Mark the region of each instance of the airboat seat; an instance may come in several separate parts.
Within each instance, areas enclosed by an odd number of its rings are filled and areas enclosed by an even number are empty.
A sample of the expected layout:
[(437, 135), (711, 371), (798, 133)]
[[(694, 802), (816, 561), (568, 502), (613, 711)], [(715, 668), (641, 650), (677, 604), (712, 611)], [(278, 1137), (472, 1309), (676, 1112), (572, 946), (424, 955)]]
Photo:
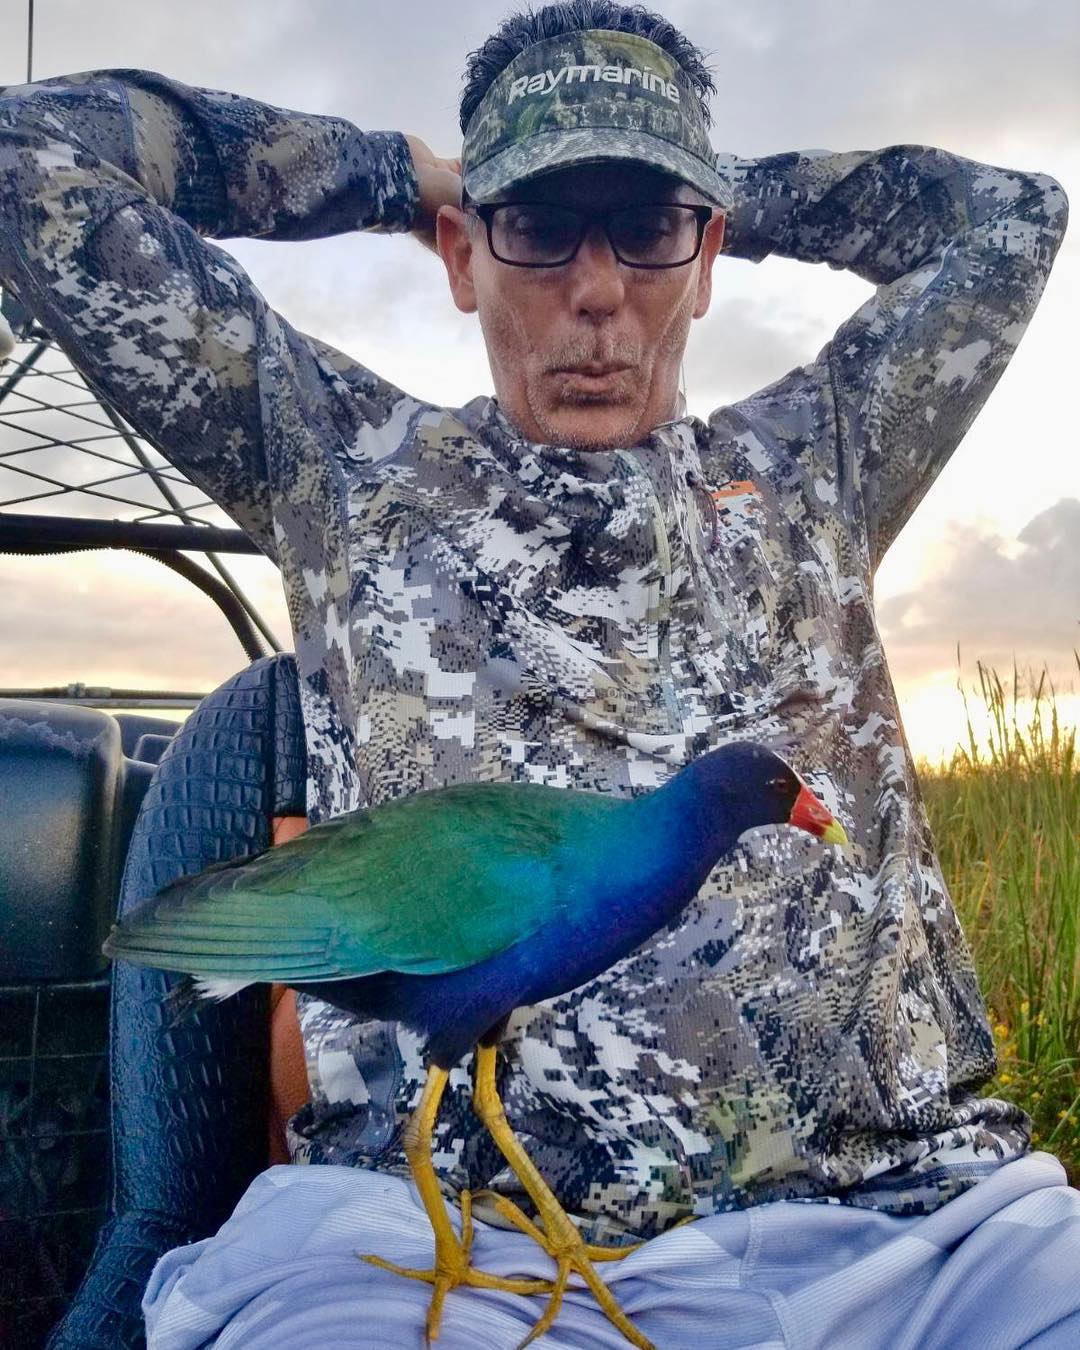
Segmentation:
[[(118, 962), (113, 969), (110, 1032), (111, 1127), (113, 1180), (110, 1208), (86, 1275), (67, 1314), (51, 1334), (48, 1350), (124, 1350), (145, 1345), (141, 1296), (155, 1262), (165, 1250), (210, 1236), (228, 1217), (251, 1180), (275, 1158), (268, 1156), (268, 1124), (274, 1122), (270, 1058), (270, 993), (256, 985), (221, 1003), (206, 1005), (178, 1026), (167, 1026), (162, 1002), (180, 976)], [(148, 788), (131, 839), (120, 892), (119, 914), (176, 877), (201, 871), (212, 862), (259, 852), (272, 843), (274, 818), (302, 816), (305, 810), (305, 751), (294, 659), (290, 654), (258, 659), (201, 702), (167, 747)], [(299, 1041), (291, 995), (276, 995), (275, 1023), (295, 1080)], [(304, 1091), (297, 1081), (285, 1091)]]
[(20, 699), (0, 699), (0, 798), (4, 803), (3, 825), (0, 829), (0, 896), (6, 897), (7, 921), (0, 951), (0, 984), (88, 980), (105, 974), (108, 965), (100, 949), (111, 922), (118, 881), (135, 815), (152, 774), (152, 767), (124, 755), (120, 728), (111, 716), (92, 708)]
[(155, 768), (125, 754), (121, 729), (114, 717), (93, 708), (20, 698), (0, 700), (0, 957), (0, 1270), (0, 1343), (36, 1348), (65, 1306), (79, 1280), (104, 1211), (107, 1179), (103, 1174), (108, 1104), (106, 1057), (109, 973), (100, 949), (115, 908), (123, 862), (138, 809)]

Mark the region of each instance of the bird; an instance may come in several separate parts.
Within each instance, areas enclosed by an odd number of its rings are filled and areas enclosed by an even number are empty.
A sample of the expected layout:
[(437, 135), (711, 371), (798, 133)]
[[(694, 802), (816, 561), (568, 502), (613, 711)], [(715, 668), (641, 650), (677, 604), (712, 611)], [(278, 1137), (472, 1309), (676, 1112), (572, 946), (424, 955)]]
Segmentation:
[[(844, 828), (786, 760), (761, 744), (734, 740), (697, 756), (652, 791), (632, 795), (516, 782), (464, 782), (417, 791), (317, 823), (304, 834), (258, 855), (214, 864), (199, 875), (176, 879), (115, 923), (102, 949), (109, 958), (188, 974), (188, 1001), (229, 996), (252, 982), (279, 982), (302, 990), (358, 1017), (400, 1022), (422, 1036), (426, 1071), (421, 1097), (404, 1128), (403, 1147), (436, 1238), (434, 1268), (414, 1271), (367, 1254), (373, 1264), (434, 1285), (425, 1325), (427, 1343), (437, 1339), (445, 1294), (458, 1283), (550, 1297), (522, 1347), (552, 1326), (572, 1271), (583, 1278), (607, 1316), (639, 1350), (651, 1350), (651, 1343), (628, 1318), (594, 1268), (594, 1262), (621, 1258), (634, 1249), (587, 1245), (516, 1137), (504, 1114), (495, 1079), (497, 1048), (513, 1011), (580, 987), (638, 948), (689, 905), (712, 869), (745, 832), (759, 826), (793, 824), (833, 844), (847, 844)], [(532, 1200), (543, 1230), (505, 1196), (490, 1197), (504, 1215), (543, 1246), (556, 1263), (555, 1281), (503, 1279), (471, 1267), (472, 1197), (462, 1192), (461, 1239), (454, 1232), (432, 1163), (432, 1133), (449, 1071), (474, 1049), (472, 1106)]]

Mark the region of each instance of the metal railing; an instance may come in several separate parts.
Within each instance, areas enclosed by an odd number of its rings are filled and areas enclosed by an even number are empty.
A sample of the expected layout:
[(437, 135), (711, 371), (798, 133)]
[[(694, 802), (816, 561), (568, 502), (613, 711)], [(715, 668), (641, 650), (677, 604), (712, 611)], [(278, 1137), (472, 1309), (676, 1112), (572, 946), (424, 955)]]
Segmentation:
[[(219, 554), (261, 555), (255, 543), (155, 448), (137, 436), (114, 409), (93, 391), (59, 348), (9, 291), (3, 295), (2, 310), (17, 340), (13, 355), (0, 368), (0, 553), (37, 555), (100, 548), (136, 550), (173, 569), (203, 591), (224, 612), (249, 660), (283, 647)], [(191, 551), (204, 555), (205, 565), (185, 555)], [(40, 512), (45, 505), (60, 511)]]

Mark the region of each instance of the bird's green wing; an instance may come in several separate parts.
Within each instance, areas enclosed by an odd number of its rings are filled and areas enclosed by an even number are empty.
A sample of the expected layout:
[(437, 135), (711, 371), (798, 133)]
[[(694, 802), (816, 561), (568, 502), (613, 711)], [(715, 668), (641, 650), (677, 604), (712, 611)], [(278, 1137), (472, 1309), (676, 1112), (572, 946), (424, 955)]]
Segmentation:
[(479, 963), (571, 911), (587, 887), (593, 840), (620, 798), (533, 785), (465, 784), (410, 796), (336, 818), (254, 858), (215, 865), (197, 877), (176, 881), (120, 921), (104, 947), (113, 958), (210, 977), (298, 983), (360, 976), (388, 969), (430, 975)]

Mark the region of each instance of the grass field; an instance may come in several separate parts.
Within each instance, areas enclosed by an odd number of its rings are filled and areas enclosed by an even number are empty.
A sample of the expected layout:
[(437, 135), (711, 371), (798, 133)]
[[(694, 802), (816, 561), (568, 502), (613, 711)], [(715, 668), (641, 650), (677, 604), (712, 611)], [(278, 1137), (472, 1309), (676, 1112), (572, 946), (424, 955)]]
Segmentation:
[(1011, 690), (992, 671), (980, 666), (980, 692), (992, 717), (990, 745), (978, 746), (969, 719), (966, 745), (957, 750), (949, 767), (920, 767), (920, 780), (945, 876), (973, 954), (993, 1026), (999, 1061), (997, 1075), (982, 1091), (1020, 1104), (1034, 1119), (1034, 1146), (1055, 1153), (1067, 1168), (1072, 1185), (1080, 1185), (1080, 765), (1075, 729), (1061, 727), (1045, 678), (1037, 687), (1034, 711), (1021, 716), (1022, 684), (1015, 672)]

